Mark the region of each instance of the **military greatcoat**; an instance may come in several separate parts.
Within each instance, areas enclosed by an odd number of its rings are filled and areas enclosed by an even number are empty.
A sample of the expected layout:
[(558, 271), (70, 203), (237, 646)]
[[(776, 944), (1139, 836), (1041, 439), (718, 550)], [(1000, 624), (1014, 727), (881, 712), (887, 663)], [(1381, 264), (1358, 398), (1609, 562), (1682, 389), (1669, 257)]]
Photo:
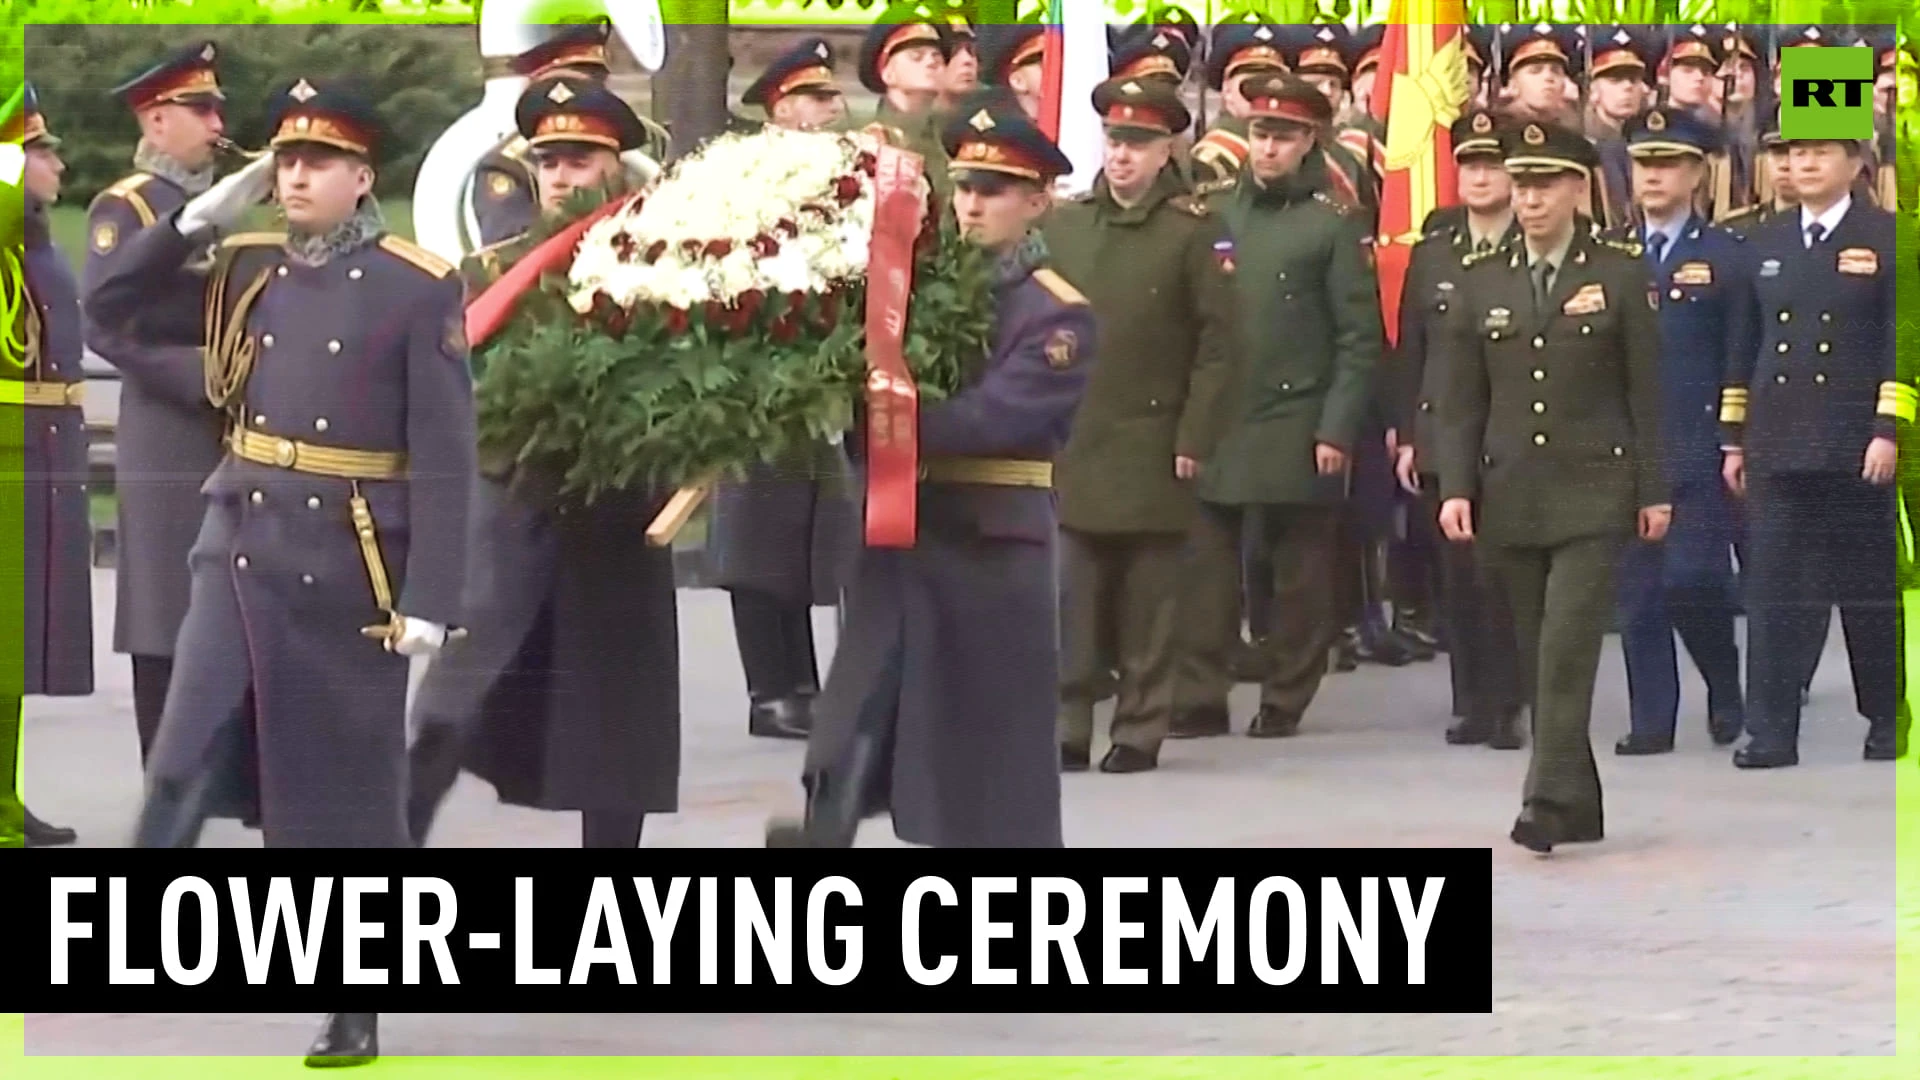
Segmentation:
[(479, 243), (486, 248), (502, 244), (526, 232), (538, 217), (537, 183), (531, 166), (527, 140), (515, 134), (483, 157), (474, 172), (472, 202), (479, 227)]
[[(433, 660), (413, 706), (421, 728), (449, 724), (464, 735), (466, 768), (493, 784), (503, 802), (542, 809), (672, 813), (677, 807), (680, 760), (679, 662), (676, 599), (671, 549), (650, 547), (642, 537), (665, 497), (655, 492), (612, 492), (588, 507), (554, 507), (535, 478), (516, 474), (510, 463), (484, 462), (474, 488), (464, 603), (471, 634)], [(465, 270), (475, 296), (530, 249), (523, 240), (481, 252)]]
[[(918, 540), (912, 549), (861, 548), (849, 578), (845, 624), (815, 715), (805, 763), (809, 781), (823, 771), (844, 767), (861, 732), (882, 726), (892, 731), (872, 812), (891, 810), (896, 836), (911, 843), (943, 847), (1056, 847), (1062, 844), (1059, 755), (1055, 732), (1058, 676), (1054, 495), (1046, 487), (928, 480), (920, 485)], [(1035, 268), (1032, 250), (1002, 265), (992, 352), (966, 388), (921, 413), (919, 453), (930, 469), (936, 459), (1019, 459), (1029, 466), (1049, 462), (1064, 444), (1095, 354), (1094, 322), (1083, 298), (1052, 271)]]
[[(187, 561), (205, 512), (200, 487), (222, 458), (223, 417), (209, 405), (201, 382), (173, 378), (179, 344), (199, 343), (205, 273), (173, 263), (141, 282), (144, 297), (139, 313), (107, 335), (90, 320), (86, 333), (88, 346), (122, 373), (115, 441), (117, 502), (115, 652), (151, 657), (170, 657), (187, 608), (190, 588)], [(180, 210), (189, 196), (171, 180), (138, 172), (103, 191), (88, 210), (88, 256), (83, 273), (83, 296), (91, 298), (106, 278), (121, 275), (136, 234)]]
[[(205, 519), (191, 553), (192, 595), (149, 777), (160, 788), (217, 777), (208, 815), (248, 817), (256, 806), (267, 844), (291, 847), (391, 847), (405, 844), (407, 660), (363, 632), (396, 613), (447, 626), (463, 625), (461, 594), (475, 438), (460, 281), (445, 262), (370, 225), (315, 264), (294, 258), (282, 234), (238, 234), (222, 242), (215, 309), (253, 360), (232, 404), (236, 432), (225, 458), (205, 483)], [(128, 326), (152, 300), (147, 283), (175, 273), (197, 248), (167, 219), (138, 235), (102, 274), (88, 304), (88, 316), (110, 330)], [(235, 723), (253, 705), (252, 731)]]
[(23, 684), (14, 686), (10, 675), (0, 677), (0, 698), (28, 695), (85, 696), (94, 690), (91, 576), (91, 538), (86, 487), (87, 439), (81, 405), (73, 395), (84, 384), (78, 288), (64, 255), (51, 240), (44, 206), (27, 196), (24, 260), (28, 328), (23, 368), (7, 363), (0, 376), (20, 388), (19, 396), (0, 394), (0, 459), (21, 484), (23, 502)]

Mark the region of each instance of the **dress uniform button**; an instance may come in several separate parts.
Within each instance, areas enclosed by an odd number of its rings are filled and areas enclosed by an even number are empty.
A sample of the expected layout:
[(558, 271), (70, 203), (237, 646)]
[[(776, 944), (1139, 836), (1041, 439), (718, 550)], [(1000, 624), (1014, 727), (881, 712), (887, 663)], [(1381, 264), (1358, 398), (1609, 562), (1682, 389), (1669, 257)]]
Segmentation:
[(302, 574), (300, 579), (303, 585), (307, 585), (310, 586), (314, 584), (314, 579), (312, 575), (308, 574)]
[(1532, 378), (1536, 381), (1543, 381), (1547, 375), (1543, 369), (1534, 369), (1532, 372)]
[(57, 424), (49, 424), (48, 430), (50, 434), (58, 434), (59, 428)]
[(262, 345), (269, 348), (273, 346), (275, 339), (271, 333), (263, 335), (261, 339)]
[(329, 426), (329, 422), (326, 418), (322, 417), (316, 419), (314, 423), (314, 427), (317, 432), (324, 432), (328, 430)]
[(1448, 304), (1442, 303), (1437, 306), (1437, 312), (1444, 313), (1448, 311)]
[(1284, 391), (1288, 391), (1292, 388), (1290, 382), (1283, 381), (1280, 386), (1280, 389)]
[(1615, 445), (1611, 448), (1613, 456), (1619, 457), (1624, 455), (1623, 447)]
[(1817, 384), (1826, 384), (1827, 379), (1824, 373), (1817, 373), (1814, 377), (1814, 382)]
[(317, 496), (310, 496), (307, 502), (307, 506), (311, 509), (318, 510), (321, 506), (321, 499)]
[(1423, 401), (1418, 405), (1421, 412), (1431, 412), (1431, 402)]
[(1786, 310), (1783, 310), (1778, 313), (1778, 321), (1782, 323), (1786, 323), (1790, 321), (1790, 312)]
[(363, 272), (360, 268), (356, 267), (348, 270), (348, 277), (352, 280), (358, 280), (363, 276)]
[(1592, 326), (1589, 324), (1581, 324), (1580, 331), (1583, 336), (1592, 334)]
[(1545, 340), (1543, 336), (1536, 336), (1532, 341), (1532, 346), (1536, 349), (1544, 348)]
[(1543, 446), (1547, 444), (1548, 439), (1546, 434), (1542, 433), (1536, 433), (1533, 437), (1533, 441), (1536, 446)]
[(1776, 349), (1777, 352), (1783, 354), (1789, 351), (1790, 346), (1788, 342), (1783, 341), (1777, 344)]
[(328, 352), (334, 354), (338, 354), (341, 350), (341, 342), (337, 340), (330, 340), (327, 344)]
[(1788, 376), (1783, 373), (1776, 375), (1776, 384), (1786, 384), (1788, 381)]
[(277, 267), (277, 276), (284, 277), (289, 273), (288, 268), (284, 265)]
[(1821, 323), (1829, 323), (1833, 320), (1830, 312), (1822, 312), (1820, 317)]
[(1537, 401), (1532, 404), (1532, 409), (1535, 414), (1543, 414), (1546, 410), (1546, 406), (1544, 402)]
[(254, 426), (257, 428), (262, 427), (266, 424), (266, 417), (262, 414), (256, 414), (253, 419)]
[(1684, 295), (1683, 291), (1678, 288), (1672, 288), (1669, 293), (1670, 299), (1677, 301), (1682, 299)]
[(254, 490), (250, 496), (251, 502), (257, 505), (264, 503), (264, 493), (258, 490)]
[(249, 559), (244, 555), (236, 556), (235, 562), (236, 568), (245, 569), (249, 566)]
[(1501, 340), (1502, 334), (1497, 331), (1489, 333), (1490, 340), (1496, 341)]
[(1831, 346), (1829, 342), (1820, 342), (1816, 351), (1822, 354), (1826, 354), (1830, 352)]

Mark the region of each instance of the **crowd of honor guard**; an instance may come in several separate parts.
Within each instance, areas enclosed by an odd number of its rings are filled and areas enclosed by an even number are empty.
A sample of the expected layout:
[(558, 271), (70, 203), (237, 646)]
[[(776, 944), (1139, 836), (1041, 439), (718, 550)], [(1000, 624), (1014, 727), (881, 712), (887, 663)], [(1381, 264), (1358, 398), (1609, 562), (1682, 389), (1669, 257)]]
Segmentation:
[[(768, 827), (772, 846), (849, 846), (862, 819), (887, 810), (900, 838), (927, 846), (1060, 847), (1062, 773), (1094, 768), (1094, 705), (1116, 699), (1104, 773), (1154, 770), (1167, 740), (1228, 735), (1233, 683), (1260, 685), (1249, 737), (1295, 736), (1329, 672), (1448, 656), (1453, 686), (1451, 744), (1533, 749), (1513, 841), (1537, 852), (1604, 837), (1603, 802), (1588, 731), (1605, 633), (1620, 630), (1632, 712), (1618, 755), (1670, 753), (1684, 713), (1746, 769), (1795, 765), (1804, 691), (1839, 608), (1869, 761), (1904, 755), (1895, 502), (1917, 395), (1895, 352), (1894, 143), (1783, 141), (1776, 122), (1778, 51), (1810, 44), (1866, 44), (1890, 83), (1915, 76), (1913, 47), (1835, 27), (1474, 27), (1461, 44), (1473, 96), (1449, 132), (1460, 199), (1425, 222), (1388, 341), (1373, 260), (1385, 132), (1367, 111), (1382, 32), (1230, 21), (1205, 34), (1175, 8), (1109, 34), (1111, 75), (1091, 96), (1107, 136), (1101, 175), (1082, 197), (1052, 194), (1072, 164), (1040, 130), (1042, 28), (970, 25), (962, 5), (917, 4), (883, 16), (853, 60), (879, 111), (849, 119), (837, 53), (824, 37), (798, 39), (742, 97), (782, 128), (870, 130), (923, 156), (944, 211), (997, 259), (994, 349), (959, 395), (922, 411), (919, 542), (907, 551), (859, 545), (859, 433), (720, 485), (708, 545), (714, 583), (730, 592), (752, 736), (805, 740), (805, 816)], [(562, 210), (618, 196), (652, 176), (665, 133), (609, 90), (606, 27), (567, 27), (524, 56), (515, 136), (482, 161), (473, 190), (485, 247), (457, 268), (388, 231), (371, 191), (387, 137), (376, 107), (316, 72), (275, 91), (268, 148), (226, 174), (217, 44), (197, 41), (114, 87), (141, 130), (133, 169), (88, 208), (85, 272), (76, 283), (46, 224), (60, 187), (59, 145), (30, 90), (5, 123), (27, 150), (24, 285), (4, 405), (22, 410), (25, 522), (25, 677), (8, 695), (88, 695), (93, 689), (81, 355), (87, 347), (121, 371), (115, 650), (131, 656), (146, 793), (137, 844), (190, 846), (209, 817), (241, 818), (277, 847), (400, 847), (422, 844), (455, 777), (472, 771), (515, 805), (581, 812), (583, 847), (633, 848), (648, 814), (677, 809), (680, 764), (679, 652), (672, 559), (639, 538), (668, 493), (638, 492), (556, 516), (505, 463), (478, 456), (463, 304), (514, 266)], [(309, 1064), (358, 1064), (378, 1055), (373, 1014), (330, 1015)], [(9, 839), (60, 845), (74, 834), (26, 814), (12, 786), (20, 708), (1, 701)], [(821, 671), (812, 628), (822, 606), (840, 622), (831, 669)], [(407, 745), (407, 658), (431, 658)], [(1681, 650), (1704, 679), (1705, 701), (1682, 710)], [(1219, 115), (1203, 123), (1189, 81), (1218, 95)], [(268, 200), (278, 231), (240, 228)]]

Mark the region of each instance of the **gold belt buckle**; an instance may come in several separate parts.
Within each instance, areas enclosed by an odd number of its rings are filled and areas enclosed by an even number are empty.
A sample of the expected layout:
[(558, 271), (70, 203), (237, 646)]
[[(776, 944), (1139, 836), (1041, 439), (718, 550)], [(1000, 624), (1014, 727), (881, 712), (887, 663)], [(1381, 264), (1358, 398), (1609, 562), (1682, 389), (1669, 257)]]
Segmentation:
[(280, 468), (291, 468), (297, 460), (297, 451), (293, 441), (286, 439), (280, 439), (276, 441), (274, 452), (274, 461)]

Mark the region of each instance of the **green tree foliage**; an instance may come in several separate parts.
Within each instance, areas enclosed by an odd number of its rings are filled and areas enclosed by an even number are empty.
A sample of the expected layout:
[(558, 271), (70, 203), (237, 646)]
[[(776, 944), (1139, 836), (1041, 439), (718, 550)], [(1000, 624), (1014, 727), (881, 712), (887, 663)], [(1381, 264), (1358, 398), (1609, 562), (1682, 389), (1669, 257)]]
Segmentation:
[(28, 68), (50, 122), (66, 141), (61, 149), (69, 167), (66, 200), (82, 204), (126, 172), (139, 133), (133, 117), (106, 90), (171, 50), (202, 38), (217, 40), (222, 50), (219, 73), (228, 98), (226, 117), (229, 137), (249, 148), (265, 146), (268, 95), (299, 77), (349, 79), (376, 104), (392, 134), (380, 168), (379, 193), (392, 198), (410, 193), (419, 163), (434, 139), (478, 99), (482, 77), (472, 26), (285, 25), (155, 26), (94, 24), (31, 26), (26, 35)]

